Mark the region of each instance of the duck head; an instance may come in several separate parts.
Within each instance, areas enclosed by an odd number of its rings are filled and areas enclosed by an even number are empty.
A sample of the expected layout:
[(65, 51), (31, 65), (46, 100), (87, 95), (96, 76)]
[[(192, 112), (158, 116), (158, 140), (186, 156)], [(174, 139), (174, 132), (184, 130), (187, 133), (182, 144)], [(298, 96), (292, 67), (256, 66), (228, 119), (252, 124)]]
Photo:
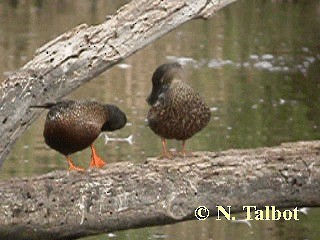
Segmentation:
[(153, 74), (152, 79), (152, 90), (150, 94), (147, 98), (146, 100), (149, 105), (154, 105), (158, 99), (160, 95), (170, 88), (171, 84), (172, 84), (173, 80), (181, 80), (185, 78), (184, 73), (182, 66), (178, 63), (176, 62), (172, 62), (174, 63), (166, 63), (161, 65), (157, 68)]
[(108, 116), (106, 121), (103, 125), (101, 131), (112, 131), (123, 128), (125, 125), (127, 121), (127, 119), (125, 113), (118, 108), (117, 106), (109, 104), (103, 106), (106, 108), (107, 116)]

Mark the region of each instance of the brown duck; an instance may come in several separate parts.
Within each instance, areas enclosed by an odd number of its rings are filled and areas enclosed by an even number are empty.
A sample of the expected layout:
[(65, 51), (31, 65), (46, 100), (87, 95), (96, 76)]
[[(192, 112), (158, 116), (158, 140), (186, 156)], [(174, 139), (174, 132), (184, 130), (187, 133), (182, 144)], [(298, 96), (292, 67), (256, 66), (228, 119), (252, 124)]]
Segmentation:
[(185, 147), (186, 140), (190, 138), (205, 127), (208, 123), (211, 117), (210, 110), (199, 94), (188, 85), (185, 81), (185, 75), (182, 66), (178, 63), (167, 63), (158, 67), (153, 74), (152, 79), (152, 91), (146, 100), (151, 107), (147, 116), (148, 124), (152, 131), (161, 137), (163, 153), (161, 154), (165, 157), (170, 157), (166, 145), (166, 139), (174, 139), (182, 141), (182, 149), (181, 153), (185, 156), (186, 152)]
[(34, 106), (37, 107), (42, 107), (50, 109), (47, 115), (43, 133), (46, 144), (55, 150), (66, 156), (66, 158), (69, 164), (69, 170), (75, 170), (82, 171), (82, 168), (75, 166), (69, 155), (86, 148), (90, 146), (92, 153), (90, 167), (94, 167), (101, 168), (106, 164), (97, 154), (93, 144), (94, 141), (102, 131), (113, 131), (122, 128), (126, 123), (126, 115), (117, 107), (113, 105), (103, 105), (94, 101), (75, 101), (70, 100), (54, 103), (49, 103), (42, 106)]

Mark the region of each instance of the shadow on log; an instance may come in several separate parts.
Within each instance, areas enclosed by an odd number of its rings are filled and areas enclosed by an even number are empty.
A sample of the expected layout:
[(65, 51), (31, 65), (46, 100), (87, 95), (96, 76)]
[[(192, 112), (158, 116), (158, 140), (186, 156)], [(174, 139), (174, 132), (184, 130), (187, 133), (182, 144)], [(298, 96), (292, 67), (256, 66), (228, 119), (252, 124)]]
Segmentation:
[(25, 129), (40, 115), (40, 111), (30, 111), (29, 106), (55, 101), (59, 99), (114, 65), (180, 25), (194, 18), (208, 18), (215, 12), (237, 0), (201, 0), (197, 1), (189, 0), (162, 1), (147, 0), (134, 0), (118, 10), (116, 14), (108, 17), (106, 21), (98, 25), (90, 26), (83, 24), (61, 35), (43, 46), (36, 51), (34, 58), (27, 63), (19, 70), (11, 75), (0, 85), (0, 167), (12, 146)]
[(241, 212), (244, 205), (253, 205), (259, 208), (270, 205), (274, 205), (278, 208), (287, 207), (312, 206), (320, 206), (320, 140), (311, 142), (286, 143), (276, 147), (244, 150), (230, 150), (218, 153), (208, 152), (197, 152), (193, 157), (165, 160), (149, 159), (142, 163), (121, 162), (107, 165), (105, 169), (97, 170), (90, 170), (84, 173), (57, 171), (41, 176), (25, 179), (14, 179), (0, 182), (0, 239), (73, 239), (83, 236), (119, 230), (172, 223), (189, 219), (195, 219), (194, 212), (199, 205), (203, 205), (210, 209), (210, 216), (217, 215), (216, 205), (232, 206), (232, 212)]

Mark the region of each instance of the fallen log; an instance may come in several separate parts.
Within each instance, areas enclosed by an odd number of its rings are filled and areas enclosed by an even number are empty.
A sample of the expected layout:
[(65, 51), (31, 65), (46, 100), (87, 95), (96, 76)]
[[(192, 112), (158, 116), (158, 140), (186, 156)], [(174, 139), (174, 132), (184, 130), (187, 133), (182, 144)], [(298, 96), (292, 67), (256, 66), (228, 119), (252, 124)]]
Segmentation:
[(119, 230), (172, 223), (189, 219), (195, 219), (194, 211), (200, 205), (206, 206), (210, 211), (211, 217), (217, 214), (217, 206), (231, 206), (232, 212), (241, 212), (244, 205), (253, 205), (260, 209), (272, 205), (278, 208), (284, 208), (305, 206), (314, 207), (320, 207), (320, 141), (286, 143), (276, 147), (241, 150), (230, 150), (218, 153), (210, 152), (197, 152), (191, 157), (159, 160), (152, 158), (140, 163), (122, 162), (107, 165), (103, 170), (93, 169), (83, 173), (58, 171), (35, 177), (0, 181), (0, 239), (73, 239), (83, 236)]
[(0, 167), (10, 151), (11, 147), (26, 128), (40, 115), (40, 111), (30, 111), (30, 106), (54, 101), (59, 99), (114, 65), (180, 25), (194, 18), (209, 18), (217, 11), (237, 0), (201, 0), (197, 1), (189, 0), (164, 1), (158, 0), (134, 0), (119, 9), (115, 15), (108, 16), (106, 22), (93, 26), (82, 24), (52, 40), (37, 50), (34, 57), (20, 69), (9, 76), (0, 86)]

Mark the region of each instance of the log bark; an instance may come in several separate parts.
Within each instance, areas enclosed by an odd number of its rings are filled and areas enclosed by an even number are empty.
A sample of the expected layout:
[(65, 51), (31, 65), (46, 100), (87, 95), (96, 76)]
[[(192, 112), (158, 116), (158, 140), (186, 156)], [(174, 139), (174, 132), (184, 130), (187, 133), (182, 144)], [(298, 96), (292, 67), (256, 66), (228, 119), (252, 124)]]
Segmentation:
[(195, 219), (194, 212), (199, 205), (204, 205), (209, 209), (211, 217), (217, 213), (216, 205), (231, 206), (233, 212), (242, 211), (242, 206), (249, 205), (254, 205), (260, 208), (270, 205), (274, 205), (278, 208), (282, 208), (305, 206), (320, 206), (320, 140), (309, 142), (287, 143), (276, 147), (241, 150), (230, 150), (218, 153), (210, 152), (198, 152), (192, 157), (169, 160), (149, 159), (145, 162), (141, 163), (122, 162), (108, 165), (105, 169), (92, 170), (82, 173), (59, 171), (31, 178), (9, 180), (0, 182), (0, 239), (71, 239), (92, 234), (125, 229), (172, 223), (188, 219)]
[(106, 21), (98, 25), (90, 26), (83, 24), (61, 35), (38, 49), (35, 54), (34, 58), (17, 71), (10, 75), (0, 86), (0, 167), (12, 146), (25, 129), (39, 116), (40, 112), (30, 110), (30, 105), (41, 104), (59, 99), (78, 87), (150, 43), (182, 24), (194, 18), (208, 18), (220, 9), (237, 0), (177, 0), (173, 1), (151, 0), (134, 0), (118, 10), (114, 16), (108, 16)]

